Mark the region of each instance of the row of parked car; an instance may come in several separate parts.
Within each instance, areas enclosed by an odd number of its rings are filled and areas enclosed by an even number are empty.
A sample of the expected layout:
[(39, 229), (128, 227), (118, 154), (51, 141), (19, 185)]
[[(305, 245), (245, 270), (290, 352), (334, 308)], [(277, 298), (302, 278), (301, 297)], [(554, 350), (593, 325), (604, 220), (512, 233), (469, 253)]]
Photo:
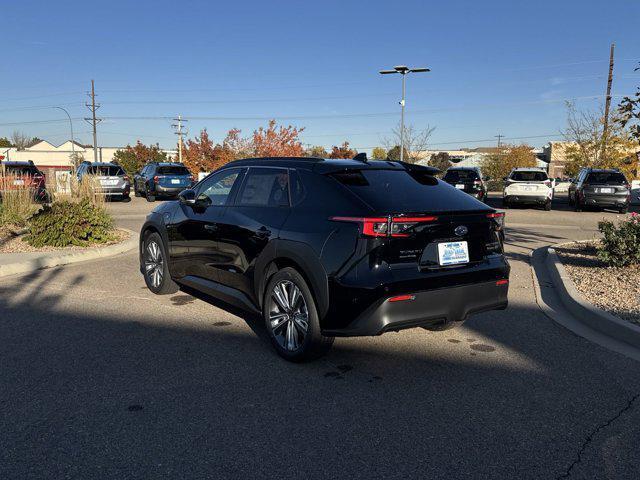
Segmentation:
[[(631, 197), (631, 188), (629, 183), (622, 173), (614, 169), (603, 169), (583, 168), (575, 178), (569, 180), (568, 197), (569, 204), (574, 206), (576, 212), (588, 208), (605, 208), (617, 210), (621, 213), (627, 213)], [(515, 168), (510, 172), (509, 176), (504, 178), (503, 196), (502, 201), (505, 209), (519, 204), (540, 206), (546, 210), (550, 210), (554, 194), (555, 181), (549, 177), (544, 169), (538, 168)], [(487, 187), (485, 182), (491, 179), (482, 176), (480, 170), (474, 167), (451, 167), (445, 173), (442, 180), (482, 201), (487, 199)]]

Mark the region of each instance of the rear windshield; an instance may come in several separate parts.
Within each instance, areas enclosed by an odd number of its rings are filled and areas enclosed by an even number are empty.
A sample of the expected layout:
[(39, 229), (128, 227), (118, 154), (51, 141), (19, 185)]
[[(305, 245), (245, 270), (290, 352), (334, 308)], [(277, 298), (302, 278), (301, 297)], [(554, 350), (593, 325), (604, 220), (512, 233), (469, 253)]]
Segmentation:
[(157, 173), (160, 175), (190, 175), (189, 171), (186, 167), (182, 166), (159, 166)]
[(125, 174), (124, 170), (118, 166), (91, 166), (86, 170), (89, 174), (101, 176), (121, 176)]
[(545, 172), (535, 171), (516, 171), (511, 174), (510, 179), (516, 181), (535, 181), (540, 182), (548, 180), (548, 176)]
[(473, 170), (448, 170), (443, 178), (445, 181), (452, 182), (456, 182), (460, 181), (464, 182), (467, 181), (471, 181), (479, 179), (479, 176), (477, 172)]
[(586, 179), (586, 183), (599, 184), (604, 184), (617, 185), (627, 183), (624, 175), (618, 172), (592, 172), (588, 174)]
[(32, 166), (5, 166), (5, 170), (7, 175), (20, 176), (32, 176), (36, 175), (40, 173), (38, 169)]
[(459, 191), (450, 188), (450, 186), (423, 172), (411, 172), (400, 170), (350, 170), (345, 172), (334, 173), (330, 175), (357, 196), (374, 210), (381, 213), (426, 212), (466, 210), (481, 210), (486, 208), (471, 197)]

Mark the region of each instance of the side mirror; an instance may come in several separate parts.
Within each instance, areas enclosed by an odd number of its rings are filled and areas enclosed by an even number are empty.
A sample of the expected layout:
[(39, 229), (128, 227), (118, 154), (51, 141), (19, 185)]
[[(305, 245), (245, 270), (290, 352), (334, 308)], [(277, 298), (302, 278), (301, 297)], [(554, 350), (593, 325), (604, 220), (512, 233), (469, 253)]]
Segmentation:
[(192, 206), (196, 204), (196, 193), (194, 190), (190, 189), (186, 189), (179, 193), (178, 196), (179, 202), (186, 205), (190, 205)]
[(506, 181), (508, 180), (508, 177), (502, 177), (504, 178), (501, 180)]
[(485, 181), (490, 181), (491, 179), (491, 177), (490, 176), (486, 176), (482, 179)]

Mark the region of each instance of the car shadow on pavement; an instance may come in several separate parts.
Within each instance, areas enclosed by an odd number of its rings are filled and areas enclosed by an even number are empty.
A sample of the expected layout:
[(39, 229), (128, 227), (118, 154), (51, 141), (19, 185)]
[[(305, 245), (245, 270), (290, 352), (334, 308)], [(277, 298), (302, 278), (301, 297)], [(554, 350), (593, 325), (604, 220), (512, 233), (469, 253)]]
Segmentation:
[[(437, 333), (416, 329), (370, 338), (338, 339), (330, 355), (310, 364), (291, 364), (279, 358), (270, 348), (261, 320), (209, 298), (200, 298), (241, 318), (189, 318), (166, 297), (154, 297), (153, 307), (122, 313), (114, 310), (108, 298), (85, 299), (78, 307), (67, 302), (84, 279), (76, 275), (68, 286), (50, 292), (61, 271), (43, 270), (21, 278), (19, 292), (11, 282), (0, 282), (0, 429), (0, 478), (259, 478), (426, 478), (439, 477), (513, 478), (517, 477), (544, 478), (562, 476), (570, 466), (579, 474), (578, 452), (595, 427), (612, 418), (640, 386), (640, 373), (635, 362), (609, 352), (563, 330), (537, 310), (516, 300), (508, 310), (477, 315), (459, 329)], [(608, 458), (586, 476), (615, 478), (624, 476), (636, 459), (634, 449), (609, 452), (596, 449), (607, 437), (593, 440), (595, 450)], [(635, 410), (613, 430), (618, 441), (637, 446), (640, 415)]]

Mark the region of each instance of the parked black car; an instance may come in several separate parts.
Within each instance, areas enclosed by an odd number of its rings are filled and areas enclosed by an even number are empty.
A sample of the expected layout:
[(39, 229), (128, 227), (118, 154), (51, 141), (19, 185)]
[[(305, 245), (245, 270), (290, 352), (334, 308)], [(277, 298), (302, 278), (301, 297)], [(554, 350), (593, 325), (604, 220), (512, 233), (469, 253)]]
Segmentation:
[(630, 201), (630, 186), (627, 180), (623, 174), (617, 170), (609, 169), (598, 169), (584, 168), (579, 173), (577, 177), (570, 183), (568, 194), (570, 204), (574, 206), (576, 212), (588, 207), (617, 209), (621, 213), (627, 213)]
[(443, 176), (443, 180), (458, 189), (484, 202), (487, 196), (487, 189), (483, 178), (479, 169), (474, 167), (449, 167)]
[(81, 181), (84, 177), (88, 175), (94, 178), (97, 183), (98, 192), (109, 199), (119, 199), (123, 201), (130, 201), (130, 179), (121, 166), (113, 163), (101, 162), (91, 162), (85, 161), (80, 164), (77, 171), (77, 178)]
[(181, 163), (159, 162), (153, 162), (147, 164), (139, 173), (134, 176), (134, 192), (136, 196), (144, 196), (148, 201), (153, 202), (157, 197), (174, 198), (182, 191), (192, 186), (193, 182), (193, 177), (187, 168)]
[(501, 237), (504, 215), (435, 178), (436, 169), (388, 161), (363, 160), (326, 160), (315, 158), (259, 158), (231, 162), (179, 195), (179, 202), (167, 202), (155, 208), (142, 227), (140, 239), (140, 269), (150, 290), (158, 294), (174, 293), (180, 284), (193, 288), (249, 311), (262, 314), (272, 343), (279, 354), (289, 360), (298, 361), (317, 357), (328, 349), (336, 336), (368, 336), (418, 326), (440, 331), (458, 325), (473, 313), (507, 307), (509, 266), (504, 256)]
[(0, 163), (0, 176), (4, 177), (0, 185), (0, 199), (3, 191), (12, 190), (16, 190), (22, 188), (29, 188), (34, 200), (38, 202), (46, 202), (50, 201), (50, 196), (46, 189), (45, 174), (37, 168), (33, 161), (4, 161)]

